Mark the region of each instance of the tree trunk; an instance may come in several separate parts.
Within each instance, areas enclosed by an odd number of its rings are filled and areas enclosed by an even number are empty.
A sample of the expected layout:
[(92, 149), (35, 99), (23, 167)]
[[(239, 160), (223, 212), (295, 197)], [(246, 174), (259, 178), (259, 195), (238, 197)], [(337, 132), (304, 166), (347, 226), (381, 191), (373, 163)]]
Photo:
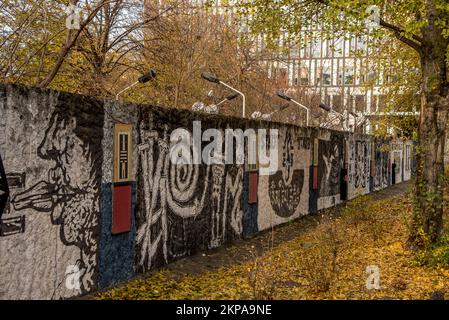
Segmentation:
[(414, 198), (413, 216), (409, 239), (409, 244), (413, 247), (422, 248), (439, 240), (443, 229), (443, 203), (444, 181), (444, 156), (446, 133), (446, 127), (448, 120), (448, 102), (447, 97), (448, 93), (447, 72), (445, 50), (432, 46), (424, 48), (421, 58), (423, 80), (421, 98), (421, 110), (419, 128), (419, 143), (416, 154), (417, 163)]

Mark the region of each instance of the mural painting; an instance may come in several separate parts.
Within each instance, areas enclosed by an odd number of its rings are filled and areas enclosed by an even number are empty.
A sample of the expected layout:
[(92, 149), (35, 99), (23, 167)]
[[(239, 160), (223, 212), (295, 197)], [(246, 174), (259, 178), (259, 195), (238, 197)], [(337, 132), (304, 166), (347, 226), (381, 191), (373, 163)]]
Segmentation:
[(406, 142), (404, 148), (404, 180), (408, 180), (411, 178), (412, 168), (412, 154), (413, 146), (410, 142)]
[[(279, 140), (278, 151), (279, 167), (278, 171), (271, 175), (259, 177), (259, 207), (258, 224), (259, 231), (287, 221), (308, 213), (308, 186), (310, 159), (311, 139), (301, 134), (298, 129), (292, 128), (281, 128), (279, 131)], [(269, 190), (267, 194), (264, 190)]]
[[(18, 139), (16, 148), (12, 142), (9, 151), (25, 152), (22, 159), (35, 158), (27, 165), (11, 157), (11, 153), (7, 152), (4, 159), (5, 170), (10, 188), (10, 202), (2, 221), (2, 235), (0, 242), (2, 248), (26, 249), (31, 259), (12, 260), (1, 268), (0, 279), (8, 278), (3, 272), (9, 272), (10, 277), (15, 275), (21, 280), (2, 287), (0, 298), (6, 298), (12, 295), (24, 298), (65, 298), (93, 291), (97, 288), (98, 273), (97, 266), (97, 256), (100, 210), (102, 116), (101, 105), (88, 99), (84, 99), (82, 107), (72, 102), (78, 97), (62, 95), (53, 98), (56, 104), (52, 109), (31, 98), (29, 102), (19, 106), (9, 113), (9, 120), (14, 122), (16, 118), (29, 117), (35, 130), (34, 140), (23, 150), (17, 151), (24, 142), (17, 136), (10, 136), (13, 140)], [(30, 113), (30, 108), (41, 108), (50, 111), (39, 115), (47, 121), (42, 121), (37, 114)], [(24, 134), (28, 128), (23, 124), (16, 127), (16, 133)], [(74, 275), (74, 285), (67, 285), (66, 278)], [(37, 290), (29, 290), (26, 286), (36, 286)], [(23, 168), (25, 172), (13, 172), (19, 168)]]
[(391, 144), (391, 150), (390, 154), (391, 160), (391, 166), (394, 162), (395, 168), (394, 172), (390, 170), (392, 175), (393, 173), (395, 176), (395, 183), (399, 183), (403, 181), (403, 159), (404, 145), (403, 141), (399, 140), (394, 140)]
[(243, 213), (240, 199), (243, 188), (243, 166), (215, 164), (211, 165), (197, 164), (174, 164), (170, 161), (169, 154), (170, 143), (168, 126), (157, 127), (158, 122), (151, 113), (145, 113), (140, 121), (139, 164), (139, 177), (140, 191), (139, 209), (137, 213), (136, 263), (138, 270), (148, 270), (161, 265), (166, 264), (175, 259), (192, 254), (198, 250), (210, 249), (224, 244), (228, 240), (242, 235), (242, 217)]
[(319, 139), (318, 154), (318, 188), (319, 192), (318, 205), (318, 210), (334, 206), (340, 202), (341, 175), (341, 171), (343, 167), (344, 157), (344, 139), (343, 135), (332, 132), (329, 140)]
[(349, 147), (349, 198), (353, 198), (360, 195), (363, 195), (369, 192), (370, 168), (370, 153), (371, 155), (370, 146), (371, 144), (369, 138), (356, 138), (356, 137), (352, 140), (350, 140)]
[[(370, 192), (370, 156), (374, 157), (374, 190), (389, 186), (392, 160), (397, 162), (397, 182), (410, 179), (413, 161), (412, 142), (385, 142), (372, 144), (372, 137), (272, 123), (241, 120), (217, 116), (203, 116), (180, 110), (106, 102), (77, 95), (10, 85), (0, 85), (0, 113), (0, 130), (6, 134), (0, 137), (0, 299), (64, 299), (86, 294), (131, 278), (135, 275), (167, 264), (179, 258), (218, 247), (244, 236), (248, 236), (307, 214), (316, 208), (316, 194), (310, 197), (311, 186), (312, 145), (315, 140), (318, 144), (318, 204), (320, 209), (337, 204), (340, 200), (340, 187), (345, 148), (348, 144), (348, 193), (350, 198)], [(192, 124), (199, 116), (204, 129), (218, 128), (221, 133), (227, 128), (274, 128), (279, 130), (277, 155), (279, 167), (272, 175), (261, 175), (260, 163), (249, 171), (244, 164), (205, 164), (171, 163), (170, 158), (170, 134), (177, 128), (191, 129)], [(113, 128), (116, 123), (129, 124), (133, 127), (132, 138), (123, 140), (121, 151), (129, 150), (126, 163), (121, 152), (118, 171), (131, 187), (131, 229), (119, 235), (112, 234), (114, 193), (113, 164)], [(208, 146), (210, 141), (202, 141), (200, 147)]]
[(389, 159), (388, 144), (383, 142), (374, 143), (375, 148), (374, 153), (374, 179), (373, 186), (375, 191), (383, 189), (389, 185)]

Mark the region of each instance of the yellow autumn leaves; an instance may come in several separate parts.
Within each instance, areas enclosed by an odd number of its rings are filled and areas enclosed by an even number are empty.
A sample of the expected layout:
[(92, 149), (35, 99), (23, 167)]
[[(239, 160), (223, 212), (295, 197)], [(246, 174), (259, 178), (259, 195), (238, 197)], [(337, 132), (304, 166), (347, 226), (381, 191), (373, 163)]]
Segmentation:
[[(216, 270), (195, 275), (180, 275), (172, 270), (161, 270), (145, 278), (138, 279), (96, 296), (97, 299), (430, 299), (435, 292), (440, 292), (444, 295), (449, 285), (449, 263), (444, 266), (432, 267), (423, 266), (417, 259), (416, 253), (405, 248), (408, 233), (407, 222), (411, 213), (411, 202), (408, 192), (397, 196), (382, 200), (374, 199), (372, 195), (361, 197), (349, 202), (339, 209), (329, 210), (316, 217), (316, 224), (309, 227), (294, 238), (267, 250), (253, 250), (251, 257), (242, 262), (229, 261), (229, 265)], [(369, 276), (366, 272), (367, 266), (376, 266), (379, 270), (380, 290), (367, 289), (366, 283)], [(273, 237), (279, 236), (295, 227), (296, 221), (292, 225), (282, 226), (274, 231)]]

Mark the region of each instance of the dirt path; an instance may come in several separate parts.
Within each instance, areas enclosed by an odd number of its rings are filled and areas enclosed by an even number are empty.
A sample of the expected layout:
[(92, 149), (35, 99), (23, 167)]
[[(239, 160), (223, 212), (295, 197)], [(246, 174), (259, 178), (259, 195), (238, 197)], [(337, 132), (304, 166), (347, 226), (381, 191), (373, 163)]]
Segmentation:
[[(213, 271), (225, 266), (241, 263), (254, 258), (255, 251), (259, 256), (270, 247), (271, 243), (275, 247), (285, 242), (295, 238), (309, 228), (317, 225), (321, 218), (321, 214), (315, 214), (302, 217), (291, 222), (281, 225), (269, 230), (264, 231), (249, 239), (239, 240), (227, 245), (206, 252), (181, 259), (165, 267), (171, 273), (174, 278), (182, 277), (186, 275), (194, 275), (209, 271)], [(409, 186), (408, 182), (398, 184), (394, 185), (380, 191), (372, 193), (368, 196), (376, 200), (386, 199), (407, 192)], [(338, 215), (341, 208), (344, 208), (345, 204), (342, 204), (334, 208), (328, 209), (326, 213), (329, 214)]]
[[(351, 203), (351, 200), (338, 206), (313, 215), (308, 215), (260, 233), (249, 239), (239, 240), (216, 249), (183, 258), (164, 267), (167, 272), (169, 279), (177, 281), (186, 276), (198, 276), (203, 273), (216, 271), (220, 268), (228, 266), (231, 267), (249, 261), (254, 260), (256, 255), (259, 256), (268, 251), (271, 246), (275, 248), (285, 243), (298, 237), (319, 224), (323, 216), (329, 215), (338, 216), (341, 211), (346, 207), (346, 203)], [(387, 199), (408, 192), (409, 183), (401, 183), (380, 191), (372, 193), (367, 196), (375, 200)], [(161, 270), (154, 270), (154, 271), (139, 275), (134, 278), (144, 280), (151, 277)], [(76, 299), (93, 299), (95, 295), (89, 295)], [(111, 288), (99, 291), (106, 292)], [(126, 285), (126, 283), (118, 285), (118, 287)]]

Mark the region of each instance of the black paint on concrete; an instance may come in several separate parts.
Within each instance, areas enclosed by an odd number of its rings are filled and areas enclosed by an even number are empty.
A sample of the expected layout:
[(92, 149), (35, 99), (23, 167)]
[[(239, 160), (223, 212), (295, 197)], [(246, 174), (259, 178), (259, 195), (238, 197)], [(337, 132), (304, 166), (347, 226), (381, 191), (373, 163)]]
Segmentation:
[(9, 188), (7, 179), (1, 156), (1, 153), (0, 156), (0, 220), (6, 207), (7, 202), (9, 197)]

